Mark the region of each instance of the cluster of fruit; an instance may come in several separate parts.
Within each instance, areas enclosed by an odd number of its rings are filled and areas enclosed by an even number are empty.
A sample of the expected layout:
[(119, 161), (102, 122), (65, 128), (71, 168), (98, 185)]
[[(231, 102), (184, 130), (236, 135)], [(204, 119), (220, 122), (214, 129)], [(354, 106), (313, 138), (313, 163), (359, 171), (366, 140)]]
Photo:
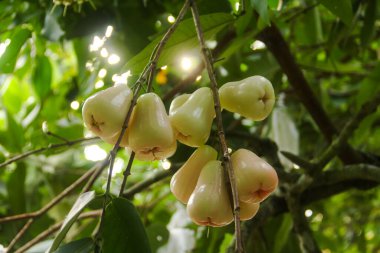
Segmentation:
[[(220, 161), (217, 161), (217, 152), (211, 146), (203, 145), (196, 150), (187, 161), (174, 175), (171, 180), (170, 187), (172, 192), (178, 200), (187, 205), (187, 211), (191, 219), (198, 225), (216, 226), (217, 227), (227, 225), (233, 221), (233, 214), (223, 169)], [(231, 159), (232, 165), (236, 179), (236, 184), (239, 198), (240, 214), (240, 220), (247, 220), (252, 218), (257, 212), (259, 208), (259, 203), (265, 199), (269, 194), (275, 190), (278, 180), (276, 172), (269, 164), (249, 150), (245, 149), (240, 149), (231, 154)]]
[[(188, 211), (190, 216), (197, 224), (215, 226), (221, 226), (230, 223), (233, 218), (221, 163), (217, 160), (217, 152), (211, 147), (204, 145), (209, 137), (215, 113), (213, 95), (210, 88), (202, 87), (190, 94), (184, 94), (177, 97), (172, 101), (168, 115), (160, 97), (154, 93), (148, 93), (140, 95), (132, 112), (128, 127), (120, 142), (120, 146), (135, 152), (136, 159), (146, 161), (160, 160), (170, 157), (175, 153), (177, 146), (177, 140), (186, 145), (198, 148), (189, 159), (172, 178), (171, 188), (175, 196), (184, 203), (188, 203)], [(125, 117), (131, 104), (133, 93), (126, 84), (119, 84), (99, 92), (88, 98), (83, 105), (82, 114), (86, 127), (106, 142), (114, 145), (121, 132)], [(241, 220), (250, 219), (258, 210), (259, 202), (266, 198), (275, 188), (277, 184), (277, 176), (275, 171), (270, 165), (250, 151), (241, 149), (233, 153), (231, 157), (237, 180), (237, 185), (241, 203)], [(222, 108), (254, 120), (261, 120), (267, 117), (274, 105), (274, 91), (270, 82), (262, 76), (253, 76), (243, 80), (224, 84), (219, 90), (220, 102)]]

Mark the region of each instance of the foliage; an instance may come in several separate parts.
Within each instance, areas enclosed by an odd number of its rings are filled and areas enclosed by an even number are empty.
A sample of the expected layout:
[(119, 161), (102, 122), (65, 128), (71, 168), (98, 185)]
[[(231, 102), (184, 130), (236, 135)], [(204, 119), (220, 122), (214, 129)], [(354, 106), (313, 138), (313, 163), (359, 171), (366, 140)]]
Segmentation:
[[(380, 3), (376, 1), (278, 0), (246, 1), (244, 14), (240, 13), (237, 0), (210, 1), (198, 0), (202, 26), (214, 57), (218, 85), (256, 75), (262, 75), (272, 81), (277, 98), (276, 108), (270, 119), (255, 122), (222, 112), (228, 145), (233, 149), (245, 147), (264, 157), (276, 168), (282, 184), (274, 196), (264, 202), (257, 216), (243, 225), (246, 252), (300, 252), (297, 224), (293, 211), (288, 212), (285, 188), (297, 183), (298, 178), (311, 170), (307, 161), (317, 161), (357, 112), (380, 94), (380, 35), (379, 31)], [(97, 139), (70, 142), (90, 135), (83, 125), (80, 108), (87, 97), (129, 75), (128, 84), (132, 85), (148, 61), (154, 47), (171, 24), (169, 16), (177, 16), (184, 2), (174, 0), (132, 1), (84, 1), (65, 7), (48, 0), (2, 0), (0, 6), (0, 163), (30, 151), (46, 148), (31, 155), (0, 166), (0, 244), (7, 247), (28, 219), (3, 222), (1, 218), (38, 211), (87, 172), (100, 167), (99, 162), (113, 147)], [(323, 252), (380, 252), (380, 193), (378, 188), (380, 175), (380, 111), (373, 110), (358, 120), (347, 141), (335, 148), (334, 156), (313, 176), (314, 182), (299, 194), (301, 205), (316, 241)], [(172, 168), (167, 172), (168, 160), (150, 163), (134, 161), (124, 196), (130, 199), (114, 198), (107, 207), (103, 237), (107, 249), (118, 246), (119, 252), (124, 252), (130, 241), (142, 247), (132, 252), (228, 252), (234, 240), (234, 227), (206, 228), (196, 226), (187, 218), (183, 205), (176, 202), (169, 189), (169, 177), (190, 155), (193, 150), (180, 144), (176, 154), (169, 159)], [(158, 70), (153, 83), (154, 91), (163, 98), (167, 109), (174, 95), (193, 92), (196, 88), (209, 85), (209, 80), (202, 64), (201, 54), (190, 11), (164, 48), (158, 67), (167, 66)], [(90, 252), (99, 245), (94, 232), (98, 230), (99, 213), (93, 215), (92, 211), (102, 209), (104, 197), (90, 198), (68, 219), (70, 223), (59, 236), (64, 241), (53, 244), (55, 252)], [(12, 249), (16, 251), (51, 227), (63, 221), (80, 195), (81, 184), (45, 213), (36, 215), (34, 222)], [(129, 155), (121, 149), (117, 154), (111, 188), (112, 197), (118, 194)], [(28, 252), (43, 252), (50, 247), (60, 226), (53, 230)], [(103, 196), (107, 178), (106, 168), (91, 187), (98, 196)], [(270, 45), (282, 45), (272, 37), (277, 28), (290, 50), (293, 59), (288, 58), (284, 45), (277, 51)], [(302, 159), (300, 164), (295, 158), (289, 160), (277, 151), (287, 151)], [(215, 125), (208, 144), (218, 147)], [(305, 96), (305, 85), (311, 88), (317, 101)], [(354, 162), (345, 160), (351, 154), (355, 154)], [(292, 68), (292, 59), (296, 62), (296, 72)], [(148, 182), (145, 187), (138, 188), (141, 182)], [(123, 241), (122, 237), (131, 235), (130, 239)]]

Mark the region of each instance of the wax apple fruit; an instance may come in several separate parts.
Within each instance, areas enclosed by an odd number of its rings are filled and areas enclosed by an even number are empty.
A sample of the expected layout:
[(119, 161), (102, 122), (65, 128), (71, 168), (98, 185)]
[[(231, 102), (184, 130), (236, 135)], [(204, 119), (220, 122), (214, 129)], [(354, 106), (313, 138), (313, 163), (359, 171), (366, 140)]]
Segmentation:
[(161, 160), (173, 155), (176, 149), (176, 139), (163, 103), (158, 95), (154, 93), (147, 93), (140, 96), (134, 109), (130, 122), (128, 143), (130, 148), (136, 153), (136, 158), (145, 161)]
[(278, 179), (276, 171), (274, 170), (272, 166), (252, 152), (246, 149), (240, 149), (231, 154), (231, 160), (233, 168), (235, 173), (237, 189), (238, 189), (239, 200), (244, 202), (251, 203), (257, 203), (262, 201), (269, 196), (270, 193), (274, 191), (278, 183)]
[(233, 216), (227, 191), (223, 173), (223, 168), (220, 161), (209, 161), (203, 168), (201, 172), (196, 186), (188, 201), (187, 212), (191, 219), (198, 225), (218, 227), (226, 225), (232, 222)]
[(194, 190), (196, 186), (198, 179), (202, 169), (208, 162), (212, 160), (216, 160), (217, 156), (217, 151), (213, 148), (207, 145), (203, 145), (194, 151), (194, 152), (189, 158), (182, 166), (173, 176), (170, 183), (170, 188), (172, 192), (176, 197), (180, 201), (185, 204), (188, 202), (190, 196)]
[(243, 221), (248, 220), (254, 217), (257, 213), (259, 209), (260, 205), (259, 203), (248, 203), (240, 201), (239, 203), (240, 209), (240, 220)]
[(189, 96), (188, 94), (180, 96), (173, 100), (169, 112), (169, 117), (173, 126), (176, 131), (176, 137), (178, 141), (189, 146), (198, 147), (204, 144), (209, 137), (210, 132), (213, 119), (215, 115), (212, 92), (210, 88), (204, 87), (198, 89)]
[(247, 118), (258, 121), (266, 118), (273, 108), (275, 101), (275, 94), (271, 82), (262, 76), (254, 76), (238, 81), (227, 83), (220, 87), (219, 92), (221, 107), (229, 111), (237, 113)]
[(127, 85), (123, 84), (121, 84), (108, 88), (93, 95), (86, 100), (82, 109), (82, 114), (84, 121), (86, 127), (96, 135), (104, 139), (110, 139), (120, 132), (131, 102), (133, 94)]

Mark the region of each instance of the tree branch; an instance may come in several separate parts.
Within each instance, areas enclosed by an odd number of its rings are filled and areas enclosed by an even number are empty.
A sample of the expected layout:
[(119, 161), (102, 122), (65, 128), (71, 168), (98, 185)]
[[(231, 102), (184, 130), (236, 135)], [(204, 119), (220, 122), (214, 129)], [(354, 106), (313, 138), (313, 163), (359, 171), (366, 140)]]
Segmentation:
[(96, 165), (92, 168), (89, 170), (78, 179), (69, 186), (53, 199), (39, 210), (34, 212), (21, 214), (0, 218), (0, 224), (3, 223), (18, 220), (20, 220), (32, 218), (36, 218), (44, 214), (60, 202), (63, 198), (67, 196), (89, 178), (96, 169), (97, 167), (102, 166), (107, 166), (103, 163)]
[(218, 133), (219, 141), (220, 145), (223, 155), (223, 166), (225, 170), (228, 174), (228, 179), (232, 193), (232, 199), (234, 214), (235, 230), (236, 244), (235, 251), (239, 253), (244, 251), (242, 241), (241, 235), (240, 218), (240, 210), (238, 194), (237, 190), (236, 181), (232, 165), (224, 132), (222, 119), (220, 102), (219, 98), (218, 87), (214, 71), (213, 64), (213, 58), (210, 50), (206, 47), (202, 29), (201, 25), (197, 6), (195, 0), (191, 0), (191, 9), (195, 26), (197, 33), (198, 39), (201, 46), (203, 58), (205, 64), (207, 69), (213, 93), (214, 103)]
[(40, 153), (50, 150), (57, 149), (63, 147), (76, 145), (76, 144), (89, 141), (97, 140), (100, 138), (96, 137), (91, 137), (93, 138), (83, 138), (71, 141), (67, 141), (63, 143), (56, 144), (50, 145), (49, 146), (34, 150), (25, 152), (25, 153), (20, 154), (13, 157), (0, 164), (0, 168), (4, 167), (12, 163), (23, 159), (29, 156)]
[[(293, 87), (299, 99), (304, 105), (309, 112), (324, 136), (330, 143), (334, 137), (338, 133), (336, 129), (319, 102), (302, 72), (295, 60), (288, 45), (276, 25), (272, 23), (272, 25), (264, 29), (258, 36), (259, 39), (263, 41), (276, 59), (284, 72), (287, 76), (290, 83)], [(341, 160), (348, 164), (356, 163), (364, 161), (364, 159), (359, 153), (352, 149), (349, 145), (345, 143), (338, 154)]]
[(296, 233), (300, 243), (300, 248), (303, 253), (320, 253), (321, 251), (314, 237), (305, 215), (304, 210), (301, 205), (297, 196), (298, 195), (294, 195), (290, 189), (286, 197), (287, 206), (290, 212), (293, 222), (294, 229)]
[[(26, 251), (32, 247), (33, 246), (42, 241), (48, 237), (52, 234), (59, 230), (63, 223), (63, 221), (62, 221), (53, 225), (38, 235), (28, 242), (18, 249), (15, 253), (22, 253)], [(83, 213), (79, 215), (78, 220), (90, 218), (95, 218), (100, 216), (101, 212), (101, 210), (93, 210), (95, 211), (91, 211)]]
[(325, 166), (346, 143), (349, 137), (351, 137), (353, 133), (357, 128), (363, 119), (369, 115), (376, 112), (377, 109), (380, 104), (380, 93), (378, 93), (372, 100), (365, 103), (350, 121), (348, 121), (342, 130), (339, 135), (331, 144), (321, 156), (313, 161), (312, 161), (316, 166), (317, 170), (322, 170), (324, 166)]
[(179, 169), (179, 165), (174, 165), (176, 166), (172, 166), (170, 170), (162, 170), (156, 173), (150, 177), (130, 187), (127, 191), (122, 194), (126, 198), (132, 199), (135, 194), (140, 192), (149, 187), (153, 184), (162, 180), (172, 175)]
[(64, 198), (70, 194), (74, 190), (87, 180), (96, 171), (98, 166), (100, 167), (105, 166), (109, 163), (103, 162), (97, 164), (89, 170), (73, 183), (43, 207), (37, 211), (28, 213), (21, 214), (0, 218), (0, 224), (2, 223), (14, 221), (19, 220), (29, 219), (8, 246), (8, 250), (11, 250), (16, 243), (25, 233), (36, 219), (43, 215), (60, 202)]

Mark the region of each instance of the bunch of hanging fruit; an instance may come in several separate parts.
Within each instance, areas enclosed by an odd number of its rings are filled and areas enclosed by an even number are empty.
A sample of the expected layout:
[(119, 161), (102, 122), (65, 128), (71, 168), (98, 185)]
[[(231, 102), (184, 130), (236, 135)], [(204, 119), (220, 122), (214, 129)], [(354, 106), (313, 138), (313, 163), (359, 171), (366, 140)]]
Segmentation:
[[(177, 140), (186, 145), (197, 148), (187, 161), (183, 165), (172, 177), (170, 186), (171, 190), (178, 200), (187, 205), (187, 211), (192, 220), (199, 225), (216, 226), (223, 226), (233, 222), (233, 214), (222, 162), (217, 160), (217, 151), (210, 146), (205, 145), (209, 137), (215, 113), (213, 95), (211, 89), (207, 87), (202, 87), (190, 94), (183, 94), (175, 98), (171, 103), (168, 115), (160, 97), (154, 93), (146, 93), (139, 97), (133, 110), (126, 130), (120, 141), (120, 146), (126, 148), (129, 152), (134, 151), (138, 160), (149, 161), (166, 159), (175, 153), (177, 146)], [(252, 152), (246, 149), (239, 149), (231, 154), (231, 162), (235, 175), (240, 207), (240, 220), (246, 220), (252, 218), (258, 211), (260, 203), (277, 187), (278, 181), (276, 171), (265, 161)], [(106, 142), (115, 145), (121, 133), (124, 121), (132, 101), (133, 93), (126, 84), (119, 84), (99, 92), (88, 98), (83, 105), (82, 114), (86, 127)], [(240, 81), (227, 83), (220, 87), (219, 92), (221, 108), (256, 121), (265, 119), (274, 107), (275, 97), (272, 85), (266, 78), (259, 76), (252, 76)]]

